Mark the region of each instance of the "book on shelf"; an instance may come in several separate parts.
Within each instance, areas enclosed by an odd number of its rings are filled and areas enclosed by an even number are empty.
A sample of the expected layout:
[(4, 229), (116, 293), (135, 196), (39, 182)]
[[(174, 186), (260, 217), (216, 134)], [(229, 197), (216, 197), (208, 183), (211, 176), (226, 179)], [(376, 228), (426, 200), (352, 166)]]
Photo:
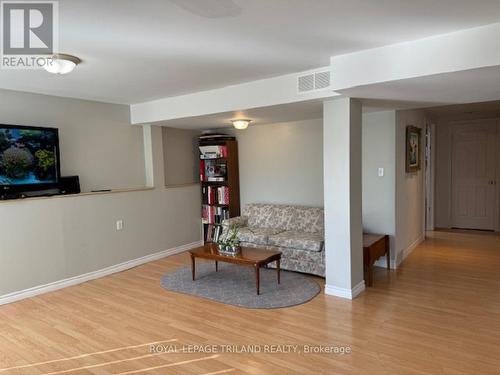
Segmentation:
[(214, 204), (223, 205), (229, 205), (230, 203), (229, 187), (225, 186), (202, 186), (202, 203), (208, 205), (216, 205)]
[(199, 165), (200, 177), (200, 181), (205, 181), (205, 161), (200, 159)]
[(207, 242), (213, 242), (217, 243), (221, 237), (222, 235), (223, 228), (220, 226), (216, 225), (206, 224), (204, 230), (204, 241)]
[(205, 224), (222, 224), (223, 221), (229, 218), (229, 211), (228, 207), (214, 206), (205, 203), (202, 207), (202, 222)]
[(207, 225), (204, 229), (205, 234), (204, 238), (205, 242), (212, 242), (213, 225)]
[(210, 141), (220, 141), (235, 140), (235, 137), (233, 136), (221, 133), (204, 133), (198, 137), (199, 141), (203, 142)]
[(203, 225), (203, 236), (206, 242), (217, 242), (222, 234), (222, 222), (227, 219), (233, 216), (238, 216), (240, 212), (239, 192), (238, 151), (236, 137), (223, 134), (207, 133), (199, 137), (199, 174), (202, 198), (201, 217)]
[(221, 158), (226, 158), (228, 154), (227, 151), (227, 146), (223, 145), (207, 145), (205, 146), (199, 146), (200, 155), (200, 159), (207, 160)]
[(216, 226), (214, 229), (213, 238), (213, 242), (219, 242), (220, 236), (221, 238), (222, 230), (222, 226)]
[(200, 159), (200, 181), (205, 182), (203, 181), (214, 182), (221, 182), (226, 181), (227, 177), (227, 165), (225, 161), (220, 162), (216, 159)]

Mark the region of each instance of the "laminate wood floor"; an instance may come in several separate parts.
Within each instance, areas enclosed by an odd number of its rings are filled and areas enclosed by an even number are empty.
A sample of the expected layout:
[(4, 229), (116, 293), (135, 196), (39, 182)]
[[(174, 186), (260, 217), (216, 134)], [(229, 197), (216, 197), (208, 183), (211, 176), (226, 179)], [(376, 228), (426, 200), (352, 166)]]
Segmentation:
[[(380, 267), (375, 270), (374, 285), (352, 302), (322, 294), (302, 306), (273, 310), (248, 310), (163, 290), (159, 284), (160, 277), (168, 270), (189, 263), (189, 256), (185, 253), (157, 261), (114, 275), (0, 307), (0, 375), (25, 374), (326, 374), (500, 374), (500, 236), (492, 234), (444, 232), (431, 232), (424, 243), (415, 250), (398, 270), (388, 273)], [(351, 354), (305, 353), (304, 348), (317, 350), (350, 348)]]

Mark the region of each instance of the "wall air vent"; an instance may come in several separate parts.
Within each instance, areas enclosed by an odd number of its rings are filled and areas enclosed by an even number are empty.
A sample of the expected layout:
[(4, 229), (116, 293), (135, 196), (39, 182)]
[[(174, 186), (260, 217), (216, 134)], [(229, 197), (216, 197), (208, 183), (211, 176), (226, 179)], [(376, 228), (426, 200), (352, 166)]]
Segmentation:
[(298, 92), (301, 93), (310, 92), (312, 91), (328, 89), (330, 86), (330, 71), (322, 71), (318, 72), (314, 72), (309, 74), (303, 75), (298, 77)]
[(314, 74), (308, 74), (310, 75), (306, 75), (298, 77), (298, 91), (301, 92), (305, 92), (314, 90)]
[(314, 74), (315, 80), (315, 88), (316, 90), (323, 89), (330, 87), (330, 71), (325, 71), (323, 72), (319, 72)]

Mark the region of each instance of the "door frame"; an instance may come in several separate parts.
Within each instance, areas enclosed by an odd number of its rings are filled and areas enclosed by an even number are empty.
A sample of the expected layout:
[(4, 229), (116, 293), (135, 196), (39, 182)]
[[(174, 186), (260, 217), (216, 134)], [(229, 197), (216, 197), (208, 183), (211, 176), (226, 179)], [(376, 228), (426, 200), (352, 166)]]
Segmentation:
[(449, 141), (449, 162), (448, 169), (449, 167), (448, 192), (448, 219), (449, 227), (452, 228), (452, 214), (453, 206), (452, 208), (453, 201), (452, 197), (453, 187), (453, 147), (454, 149), (453, 140), (454, 128), (457, 126), (473, 124), (481, 125), (489, 122), (493, 125), (496, 125), (496, 144), (498, 145), (495, 149), (496, 154), (495, 161), (496, 161), (495, 176), (496, 185), (495, 186), (495, 193), (494, 193), (496, 200), (495, 204), (494, 221), (493, 225), (495, 232), (500, 232), (500, 156), (500, 118), (487, 118), (485, 119), (463, 120), (456, 120), (448, 122), (449, 135), (448, 133)]
[(435, 153), (436, 137), (435, 123), (431, 121), (426, 121), (425, 134), (425, 148), (424, 167), (425, 189), (425, 230), (430, 231), (435, 230), (435, 161), (436, 155)]
[(497, 129), (496, 134), (496, 141), (497, 145), (496, 150), (496, 167), (497, 165), (495, 178), (496, 184), (497, 195), (496, 220), (496, 232), (500, 232), (500, 119), (496, 119), (496, 125)]

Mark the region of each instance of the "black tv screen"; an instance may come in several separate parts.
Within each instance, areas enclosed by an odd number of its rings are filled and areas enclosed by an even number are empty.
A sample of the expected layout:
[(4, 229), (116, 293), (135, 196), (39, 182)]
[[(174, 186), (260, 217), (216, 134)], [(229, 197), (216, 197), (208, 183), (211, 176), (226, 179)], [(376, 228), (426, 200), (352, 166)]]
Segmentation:
[(53, 128), (31, 127), (26, 126), (4, 125), (0, 125), (0, 190), (7, 191), (24, 191), (46, 189), (57, 186), (60, 174), (59, 163), (59, 152), (58, 129)]

